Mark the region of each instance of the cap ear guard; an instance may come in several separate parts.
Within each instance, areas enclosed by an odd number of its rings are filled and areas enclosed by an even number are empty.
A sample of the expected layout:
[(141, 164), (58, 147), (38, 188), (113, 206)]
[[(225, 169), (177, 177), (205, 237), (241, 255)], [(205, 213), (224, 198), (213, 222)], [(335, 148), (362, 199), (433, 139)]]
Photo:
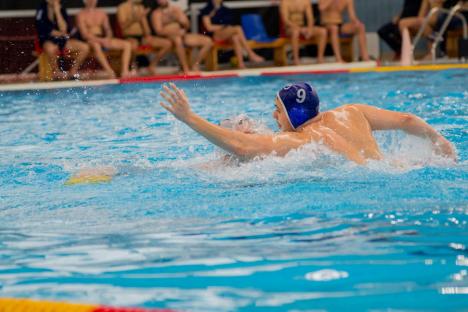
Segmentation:
[(278, 92), (277, 96), (285, 111), (291, 126), (295, 130), (302, 125), (311, 119), (317, 116), (319, 112), (319, 99), (317, 93), (311, 85), (307, 83), (294, 83), (286, 86)]

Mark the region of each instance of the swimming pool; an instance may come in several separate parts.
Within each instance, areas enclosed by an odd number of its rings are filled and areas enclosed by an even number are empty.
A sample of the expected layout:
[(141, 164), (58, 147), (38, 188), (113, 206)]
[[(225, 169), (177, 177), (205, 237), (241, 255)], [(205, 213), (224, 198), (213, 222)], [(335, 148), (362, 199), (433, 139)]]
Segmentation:
[[(468, 126), (468, 70), (451, 70), (436, 72), (415, 72), (237, 78), (180, 82), (191, 99), (194, 110), (214, 122), (243, 112), (276, 130), (271, 114), (275, 92), (288, 81), (307, 80), (316, 86), (325, 110), (353, 101), (419, 114), (456, 144), (460, 161), (454, 165), (433, 155), (426, 142), (394, 132), (377, 135), (388, 161), (357, 167), (332, 154), (317, 157), (314, 145), (290, 154), (284, 159), (272, 157), (239, 165), (207, 165), (210, 161), (219, 159), (221, 153), (205, 140), (165, 113), (158, 105), (159, 84), (105, 86), (31, 92), (3, 92), (0, 97), (0, 296), (33, 298), (147, 307), (166, 307), (187, 311), (282, 311), (403, 309), (408, 310), (462, 310), (467, 308), (468, 280), (467, 276), (468, 152), (467, 136)], [(120, 172), (110, 183), (67, 186), (63, 185), (71, 174), (83, 167), (115, 166)]]

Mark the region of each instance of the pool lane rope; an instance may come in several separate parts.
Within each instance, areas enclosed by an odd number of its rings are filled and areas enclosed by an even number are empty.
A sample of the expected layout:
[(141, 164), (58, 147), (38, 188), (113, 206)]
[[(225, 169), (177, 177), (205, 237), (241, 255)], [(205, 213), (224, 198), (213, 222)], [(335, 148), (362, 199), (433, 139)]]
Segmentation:
[(118, 307), (114, 307), (85, 304), (77, 304), (65, 302), (57, 302), (25, 299), (7, 298), (0, 298), (0, 312), (177, 312), (169, 309), (148, 309), (140, 308)]

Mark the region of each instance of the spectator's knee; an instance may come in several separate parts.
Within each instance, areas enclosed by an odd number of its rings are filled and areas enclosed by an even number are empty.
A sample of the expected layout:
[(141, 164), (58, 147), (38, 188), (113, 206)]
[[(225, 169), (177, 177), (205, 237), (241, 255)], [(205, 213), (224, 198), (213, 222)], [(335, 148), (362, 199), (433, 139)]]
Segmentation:
[(172, 42), (170, 40), (166, 40), (165, 42), (164, 40), (163, 49), (165, 49), (170, 50), (172, 47)]
[(58, 50), (58, 49), (55, 45), (49, 44), (43, 46), (43, 51), (47, 54), (51, 56), (55, 56), (57, 54)]
[(124, 48), (124, 50), (129, 51), (133, 50), (132, 49), (132, 43), (131, 43), (127, 41), (125, 41), (123, 46)]
[(366, 29), (364, 24), (362, 22), (358, 22), (358, 28), (359, 32), (364, 33), (365, 33)]
[(177, 38), (176, 36), (173, 40), (173, 42), (176, 47), (180, 47), (183, 46), (183, 42), (181, 37), (179, 35)]
[(91, 48), (95, 51), (101, 51), (101, 45), (99, 43), (95, 42), (91, 43), (90, 44)]

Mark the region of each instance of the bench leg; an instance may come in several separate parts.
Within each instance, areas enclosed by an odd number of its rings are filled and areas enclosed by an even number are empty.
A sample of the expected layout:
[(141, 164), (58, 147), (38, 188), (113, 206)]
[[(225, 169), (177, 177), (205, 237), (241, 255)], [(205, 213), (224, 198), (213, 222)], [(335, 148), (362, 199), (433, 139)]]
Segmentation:
[(344, 61), (348, 62), (352, 62), (354, 61), (353, 40), (345, 40), (347, 41), (342, 41), (340, 42), (340, 46), (342, 53), (342, 57)]
[(41, 53), (38, 58), (39, 58), (39, 80), (42, 81), (52, 81), (53, 77), (52, 68), (49, 62), (49, 60), (46, 54), (45, 53)]
[(287, 59), (286, 48), (284, 44), (283, 46), (275, 48), (274, 51), (274, 62), (275, 66), (286, 66), (287, 64)]
[(214, 47), (213, 47), (210, 51), (207, 56), (206, 65), (207, 69), (211, 71), (215, 71), (218, 70), (218, 48)]

